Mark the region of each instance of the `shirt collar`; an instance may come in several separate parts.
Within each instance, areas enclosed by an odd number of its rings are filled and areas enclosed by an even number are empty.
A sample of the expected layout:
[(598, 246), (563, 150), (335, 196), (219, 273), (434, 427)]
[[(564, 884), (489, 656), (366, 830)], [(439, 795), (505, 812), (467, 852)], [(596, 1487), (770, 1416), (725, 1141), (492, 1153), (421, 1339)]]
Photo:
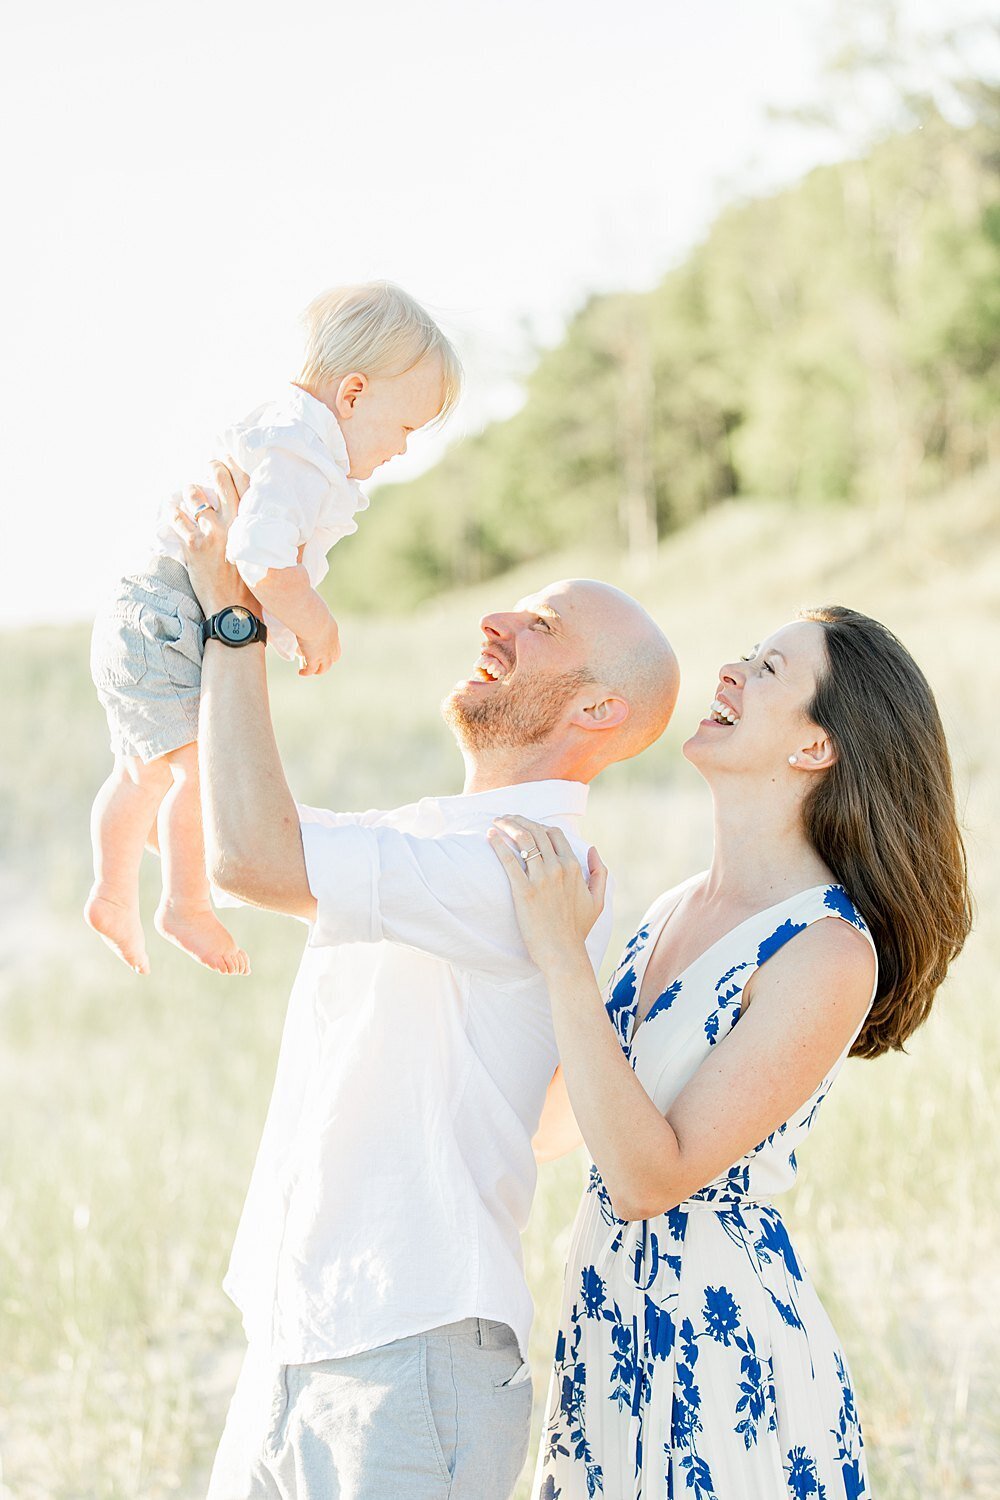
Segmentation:
[(325, 404), (297, 385), (292, 383), (289, 388), (292, 402), (302, 418), (320, 437), (339, 467), (343, 470), (345, 477), (349, 475), (350, 461), (345, 439), (340, 425), (335, 415)]
[(514, 784), (477, 793), (422, 799), (419, 805), (422, 812), (436, 811), (447, 826), (466, 824), (510, 813), (538, 821), (554, 817), (581, 816), (586, 812), (589, 796), (589, 787), (579, 782), (560, 779), (548, 779)]

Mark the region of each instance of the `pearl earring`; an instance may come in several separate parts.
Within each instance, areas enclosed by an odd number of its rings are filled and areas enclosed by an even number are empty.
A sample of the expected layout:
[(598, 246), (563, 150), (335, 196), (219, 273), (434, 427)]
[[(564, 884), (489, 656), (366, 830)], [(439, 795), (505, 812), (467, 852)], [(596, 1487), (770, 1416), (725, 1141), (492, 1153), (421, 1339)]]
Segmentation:
[(798, 762), (798, 757), (795, 755), (790, 755), (788, 758), (788, 763), (791, 765), (796, 765)]

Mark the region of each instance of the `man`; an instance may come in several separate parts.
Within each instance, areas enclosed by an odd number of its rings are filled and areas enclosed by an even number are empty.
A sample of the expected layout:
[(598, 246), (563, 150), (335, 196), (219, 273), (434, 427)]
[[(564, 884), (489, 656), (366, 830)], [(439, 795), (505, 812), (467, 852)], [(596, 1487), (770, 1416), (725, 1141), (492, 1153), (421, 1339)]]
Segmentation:
[[(396, 810), (355, 815), (296, 808), (284, 778), (269, 716), (263, 649), (256, 641), (232, 650), (230, 638), (255, 635), (256, 602), (224, 559), (225, 534), (239, 503), (233, 476), (219, 465), (213, 474), (222, 510), (177, 520), (192, 580), (208, 620), (199, 733), (206, 844), (213, 881), (245, 902), (301, 917), (311, 925), (307, 948), (292, 992), (271, 1104), (225, 1287), (242, 1311), (250, 1345), (213, 1471), (209, 1500), (349, 1500), (507, 1500), (527, 1453), (531, 1398), (526, 1352), (532, 1310), (519, 1248), (536, 1177), (531, 1142), (558, 1065), (545, 988), (521, 941), (505, 873), (484, 837), (494, 817), (512, 812), (561, 827), (587, 862), (577, 827), (591, 781), (606, 765), (638, 753), (662, 733), (677, 697), (678, 673), (672, 649), (648, 615), (624, 593), (589, 580), (560, 583), (481, 623), (484, 648), (472, 676), (452, 689), (443, 710), (466, 759), (465, 792)], [(595, 967), (610, 935), (607, 909), (589, 938)]]

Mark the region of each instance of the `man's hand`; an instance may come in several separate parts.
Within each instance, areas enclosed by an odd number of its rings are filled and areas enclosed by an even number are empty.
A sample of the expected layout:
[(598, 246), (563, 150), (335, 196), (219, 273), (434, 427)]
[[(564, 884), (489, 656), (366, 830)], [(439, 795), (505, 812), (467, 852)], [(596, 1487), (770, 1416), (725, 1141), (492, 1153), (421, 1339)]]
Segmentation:
[(339, 631), (336, 620), (331, 615), (316, 635), (296, 637), (301, 664), (298, 676), (322, 675), (338, 660), (341, 654)]
[(242, 605), (256, 614), (259, 610), (258, 602), (242, 580), (235, 566), (226, 560), (226, 541), (229, 528), (236, 516), (240, 498), (249, 485), (249, 476), (234, 466), (232, 470), (219, 462), (212, 462), (211, 469), (213, 486), (219, 498), (219, 510), (213, 509), (204, 491), (199, 486), (188, 486), (185, 495), (195, 514), (193, 519), (178, 507), (173, 513), (172, 524), (183, 545), (186, 566), (201, 607), (207, 618), (228, 606)]

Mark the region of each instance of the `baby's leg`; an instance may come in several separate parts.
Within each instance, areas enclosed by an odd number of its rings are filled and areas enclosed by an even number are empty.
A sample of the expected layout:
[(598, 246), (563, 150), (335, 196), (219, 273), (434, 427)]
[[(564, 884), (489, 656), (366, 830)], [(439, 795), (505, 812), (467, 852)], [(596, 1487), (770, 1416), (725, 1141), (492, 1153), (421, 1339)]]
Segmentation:
[(137, 757), (118, 757), (114, 769), (98, 793), (93, 806), (91, 820), (95, 879), (83, 913), (88, 923), (129, 967), (141, 975), (150, 972), (138, 905), (138, 873), (148, 832), (171, 781), (169, 769), (161, 759), (145, 764)]
[(212, 910), (206, 868), (200, 804), (196, 742), (164, 756), (169, 768), (172, 783), (159, 808), (158, 829), (163, 878), (163, 896), (154, 921), (159, 933), (207, 967), (223, 974), (249, 974), (249, 960)]

